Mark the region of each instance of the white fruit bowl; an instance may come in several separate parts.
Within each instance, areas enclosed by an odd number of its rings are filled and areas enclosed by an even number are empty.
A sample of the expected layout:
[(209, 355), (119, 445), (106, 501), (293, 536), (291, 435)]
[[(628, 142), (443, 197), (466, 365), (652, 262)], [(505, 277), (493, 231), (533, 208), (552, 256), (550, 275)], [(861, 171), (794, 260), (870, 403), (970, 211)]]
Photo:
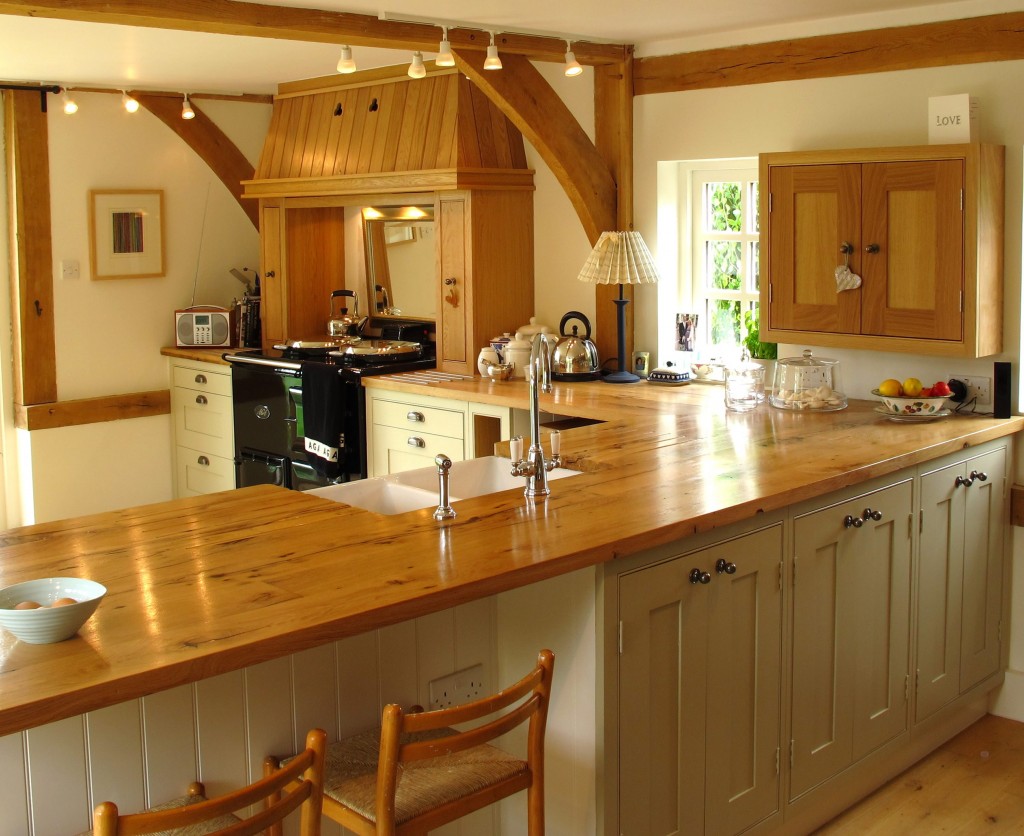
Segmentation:
[(884, 396), (875, 388), (871, 393), (880, 398), (885, 409), (893, 415), (934, 415), (943, 409), (946, 399), (942, 396), (934, 397)]
[[(19, 583), (0, 589), (0, 626), (25, 643), (42, 644), (60, 642), (76, 634), (97, 608), (106, 593), (105, 586), (90, 580), (75, 578), (48, 578)], [(13, 609), (18, 603), (32, 600), (42, 606), (34, 609)], [(76, 603), (53, 607), (52, 603), (65, 598), (75, 599)]]

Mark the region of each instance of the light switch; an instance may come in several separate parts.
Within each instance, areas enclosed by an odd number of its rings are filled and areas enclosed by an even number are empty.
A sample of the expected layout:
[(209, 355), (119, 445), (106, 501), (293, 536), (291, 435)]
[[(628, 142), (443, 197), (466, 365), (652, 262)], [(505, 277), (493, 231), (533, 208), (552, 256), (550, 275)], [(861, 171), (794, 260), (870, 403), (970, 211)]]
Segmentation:
[(78, 260), (70, 259), (61, 260), (61, 275), (63, 279), (80, 279), (80, 268)]

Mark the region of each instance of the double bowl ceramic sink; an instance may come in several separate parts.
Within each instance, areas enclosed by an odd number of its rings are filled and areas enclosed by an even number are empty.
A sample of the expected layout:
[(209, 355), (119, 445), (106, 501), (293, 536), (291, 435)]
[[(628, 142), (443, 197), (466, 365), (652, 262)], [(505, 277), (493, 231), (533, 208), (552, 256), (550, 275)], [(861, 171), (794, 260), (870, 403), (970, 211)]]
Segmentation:
[[(427, 508), (436, 508), (439, 500), (439, 485), (436, 465), (389, 475), (313, 489), (306, 493), (380, 514), (391, 515)], [(517, 488), (521, 490), (525, 488), (525, 478), (511, 475), (511, 459), (495, 456), (488, 456), (453, 463), (449, 473), (449, 496), (452, 504), (462, 500)], [(556, 467), (546, 475), (549, 481), (578, 475), (579, 471)]]

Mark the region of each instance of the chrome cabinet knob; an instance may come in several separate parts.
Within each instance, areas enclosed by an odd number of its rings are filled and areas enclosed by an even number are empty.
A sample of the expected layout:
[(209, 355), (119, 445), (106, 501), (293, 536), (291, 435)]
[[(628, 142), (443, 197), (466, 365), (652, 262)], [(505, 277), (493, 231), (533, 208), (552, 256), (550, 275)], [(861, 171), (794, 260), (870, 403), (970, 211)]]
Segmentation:
[(707, 584), (711, 582), (711, 575), (707, 572), (703, 572), (697, 568), (693, 568), (689, 575), (689, 580), (691, 584)]
[(407, 442), (408, 446), (419, 448), (426, 448), (426, 443), (422, 438), (416, 437), (408, 437)]
[(196, 404), (201, 405), (205, 405), (208, 403), (207, 398), (203, 395), (198, 395), (195, 400)]
[(875, 510), (866, 507), (861, 518), (865, 521), (871, 520), (878, 521), (882, 520), (882, 512)]
[(202, 374), (197, 374), (195, 377), (194, 382), (198, 384), (205, 384), (208, 382), (206, 376)]
[(864, 247), (865, 252), (872, 254), (877, 254), (880, 250), (880, 246), (877, 244), (870, 244)]
[(862, 527), (864, 521), (859, 517), (855, 517), (851, 515), (847, 515), (844, 519), (843, 523), (845, 528), (852, 528), (850, 527), (858, 528)]
[(422, 413), (415, 411), (411, 411), (407, 413), (407, 420), (411, 422), (422, 423), (426, 420)]
[(715, 568), (717, 573), (733, 574), (738, 570), (736, 564), (725, 560), (724, 558), (721, 558), (716, 561)]
[(970, 475), (970, 479), (983, 482), (987, 481), (988, 477), (986, 473), (984, 472), (973, 470)]

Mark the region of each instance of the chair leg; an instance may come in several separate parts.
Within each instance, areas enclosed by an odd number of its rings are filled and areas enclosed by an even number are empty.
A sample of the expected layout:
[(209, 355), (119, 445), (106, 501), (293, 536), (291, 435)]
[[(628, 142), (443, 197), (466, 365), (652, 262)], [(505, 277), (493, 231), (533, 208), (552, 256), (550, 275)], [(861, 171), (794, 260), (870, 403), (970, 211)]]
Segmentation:
[(538, 781), (536, 775), (527, 790), (528, 816), (528, 836), (544, 836), (545, 831), (544, 810), (544, 794), (542, 781)]
[[(269, 777), (280, 768), (280, 764), (279, 759), (274, 756), (267, 756), (263, 762), (263, 777)], [(270, 825), (266, 831), (267, 836), (283, 836), (283, 831), (282, 822), (278, 821)], [(265, 809), (269, 809), (281, 800), (281, 792), (276, 792), (267, 796), (264, 800), (264, 805)]]

